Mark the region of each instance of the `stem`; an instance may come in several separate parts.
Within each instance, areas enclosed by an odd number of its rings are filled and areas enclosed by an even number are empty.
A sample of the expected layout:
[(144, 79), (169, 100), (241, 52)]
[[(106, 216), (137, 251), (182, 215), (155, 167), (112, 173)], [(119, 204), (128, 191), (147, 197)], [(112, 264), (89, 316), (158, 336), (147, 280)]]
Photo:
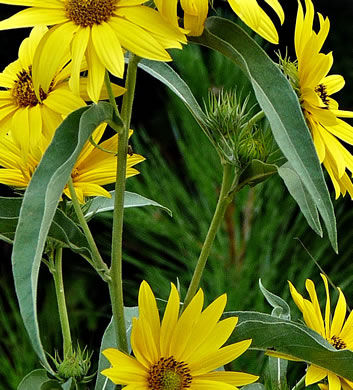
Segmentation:
[(304, 375), (296, 384), (292, 389), (293, 390), (299, 390), (303, 388), (304, 386), (305, 388), (305, 379), (306, 375)]
[(83, 213), (75, 191), (73, 183), (71, 177), (67, 184), (69, 189), (73, 205), (78, 219), (81, 227), (83, 230), (90, 248), (92, 255), (92, 259), (96, 270), (102, 277), (106, 281), (108, 281), (107, 275), (109, 271), (107, 266), (103, 260), (99, 252), (96, 244), (93, 237)]
[(227, 207), (233, 198), (234, 194), (230, 195), (228, 194), (232, 184), (232, 170), (235, 168), (231, 165), (226, 163), (223, 166), (223, 176), (221, 188), (215, 212), (206, 237), (197, 263), (184, 301), (183, 310), (185, 309), (195, 295), (200, 283), (201, 278), (214, 240), (223, 219)]
[(51, 271), (54, 281), (57, 300), (60, 321), (63, 339), (63, 345), (64, 357), (67, 356), (71, 349), (72, 343), (70, 328), (69, 320), (67, 311), (65, 295), (64, 288), (62, 270), (62, 248), (57, 248), (55, 251), (55, 258), (54, 265)]
[(127, 71), (127, 76), (125, 86), (127, 90), (123, 97), (121, 112), (121, 118), (124, 124), (122, 132), (118, 134), (117, 168), (115, 188), (115, 196), (113, 216), (112, 244), (110, 278), (109, 287), (113, 314), (113, 318), (118, 346), (123, 351), (128, 352), (125, 322), (122, 277), (122, 240), (123, 228), (124, 206), (124, 198), (126, 178), (126, 169), (128, 149), (128, 140), (135, 89), (138, 58), (130, 53), (129, 63)]

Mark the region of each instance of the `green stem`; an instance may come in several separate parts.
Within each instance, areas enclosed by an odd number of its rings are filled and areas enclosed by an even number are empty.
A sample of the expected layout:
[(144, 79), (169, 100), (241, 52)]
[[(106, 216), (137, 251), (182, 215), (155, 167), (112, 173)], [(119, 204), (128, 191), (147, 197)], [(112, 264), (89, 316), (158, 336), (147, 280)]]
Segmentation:
[(128, 347), (126, 333), (124, 310), (123, 290), (122, 269), (122, 242), (123, 228), (124, 206), (124, 199), (126, 176), (126, 171), (129, 133), (133, 103), (135, 91), (138, 58), (130, 53), (130, 55), (125, 86), (127, 90), (123, 97), (121, 112), (121, 118), (124, 124), (122, 132), (118, 134), (117, 168), (115, 188), (115, 196), (113, 218), (112, 243), (110, 277), (109, 287), (112, 306), (114, 324), (118, 346), (123, 351), (128, 352)]
[(215, 212), (206, 237), (197, 263), (184, 301), (183, 310), (186, 308), (196, 293), (199, 286), (202, 275), (216, 235), (223, 219), (227, 207), (233, 198), (234, 194), (229, 195), (229, 191), (232, 185), (232, 172), (234, 168), (232, 165), (225, 163), (223, 166), (223, 176), (221, 188)]
[(55, 251), (55, 258), (53, 266), (51, 270), (53, 277), (54, 281), (57, 300), (60, 321), (63, 339), (63, 344), (64, 358), (71, 351), (72, 343), (70, 328), (69, 320), (67, 311), (65, 295), (64, 289), (62, 269), (62, 248), (57, 248)]
[(303, 388), (304, 386), (305, 388), (305, 376), (306, 378), (305, 374), (296, 384), (292, 389), (293, 390), (299, 390)]
[(81, 227), (83, 230), (90, 248), (92, 256), (93, 263), (96, 270), (102, 277), (106, 281), (110, 280), (107, 276), (109, 272), (109, 270), (107, 266), (103, 260), (98, 250), (97, 246), (95, 242), (92, 234), (85, 218), (76, 194), (73, 183), (71, 177), (67, 184), (69, 189), (73, 205), (78, 219)]

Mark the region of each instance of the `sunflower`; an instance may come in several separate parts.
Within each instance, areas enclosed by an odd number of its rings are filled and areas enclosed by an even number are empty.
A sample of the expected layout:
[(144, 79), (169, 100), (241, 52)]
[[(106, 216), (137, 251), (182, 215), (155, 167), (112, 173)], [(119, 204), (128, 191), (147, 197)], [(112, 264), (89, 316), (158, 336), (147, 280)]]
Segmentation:
[(45, 93), (41, 88), (38, 97), (34, 91), (32, 72), (33, 56), (40, 40), (48, 29), (42, 26), (33, 28), (28, 38), (21, 43), (19, 50), (19, 59), (8, 65), (0, 75), (0, 117), (0, 137), (4, 135), (11, 129), (12, 133), (12, 138), (19, 146), (23, 151), (27, 151), (32, 146), (36, 146), (43, 131), (46, 137), (51, 138), (55, 128), (59, 125), (62, 120), (63, 116), (80, 107), (86, 105), (83, 99), (73, 94), (68, 88), (66, 80), (68, 76), (68, 69), (63, 62), (56, 67), (54, 77), (51, 79), (49, 88)]
[[(310, 279), (306, 279), (306, 288), (310, 296), (310, 300), (305, 299), (297, 291), (290, 281), (289, 283), (290, 291), (295, 303), (303, 314), (304, 320), (307, 326), (318, 333), (329, 342), (332, 346), (338, 350), (345, 349), (353, 349), (353, 313), (352, 311), (345, 322), (346, 312), (346, 300), (340, 288), (338, 288), (339, 296), (332, 320), (330, 313), (330, 298), (328, 284), (326, 276), (321, 274), (325, 286), (326, 296), (326, 301), (325, 314), (323, 319), (314, 284)], [(341, 386), (345, 390), (349, 390), (353, 389), (353, 383), (345, 378), (341, 377), (326, 369), (314, 365), (310, 365), (307, 370), (305, 378), (305, 382), (306, 386), (319, 382), (327, 377), (329, 385), (325, 384), (320, 385), (323, 389), (334, 390), (340, 390)]]
[[(278, 33), (273, 23), (268, 15), (263, 10), (256, 0), (228, 0), (229, 5), (242, 21), (262, 37), (272, 43), (278, 43)], [(208, 12), (208, 0), (180, 0), (180, 4), (184, 11), (184, 28), (188, 31), (188, 35), (197, 36), (201, 35), (203, 31), (205, 22)], [(178, 0), (155, 0), (155, 4), (164, 17), (174, 26), (178, 26), (177, 9)], [(273, 9), (279, 17), (281, 24), (284, 22), (284, 12), (278, 0), (265, 0)]]
[(46, 79), (42, 84), (43, 92), (47, 93), (54, 75), (63, 57), (69, 50), (72, 63), (70, 86), (75, 93), (79, 96), (79, 77), (81, 65), (84, 58), (88, 61), (88, 94), (94, 102), (98, 102), (104, 79), (105, 69), (115, 76), (122, 78), (124, 73), (124, 49), (132, 52), (141, 57), (159, 61), (170, 61), (171, 58), (165, 48), (181, 48), (181, 43), (186, 43), (186, 39), (183, 33), (166, 22), (157, 11), (143, 5), (144, 0), (12, 0), (5, 0), (0, 3), (27, 6), (32, 7), (19, 12), (11, 17), (0, 22), (0, 30), (40, 25), (54, 26), (46, 33), (36, 53), (33, 69), (35, 79), (41, 75)]
[(353, 118), (353, 112), (340, 110), (338, 104), (331, 96), (342, 89), (345, 83), (344, 78), (340, 75), (328, 75), (333, 63), (333, 53), (324, 54), (320, 52), (328, 34), (330, 26), (329, 19), (318, 14), (320, 25), (318, 32), (313, 31), (313, 25), (315, 13), (313, 4), (311, 0), (305, 0), (306, 11), (304, 15), (302, 4), (298, 2), (298, 11), (295, 32), (295, 47), (297, 58), (296, 73), (292, 80), (298, 93), (303, 112), (312, 135), (316, 150), (320, 161), (326, 169), (332, 181), (337, 199), (342, 193), (343, 197), (348, 192), (353, 199), (353, 186), (347, 171), (353, 173), (353, 156), (340, 141), (353, 145), (353, 127), (339, 118)]
[[(99, 144), (100, 149), (95, 147), (91, 142), (87, 142), (81, 152), (76, 162), (71, 175), (75, 190), (80, 203), (85, 203), (85, 198), (91, 196), (101, 196), (110, 197), (111, 195), (102, 186), (107, 184), (114, 183), (116, 179), (116, 155), (118, 136), (117, 134), (112, 137), (104, 141)], [(12, 132), (10, 132), (0, 139), (0, 183), (19, 189), (25, 189), (28, 185), (32, 176), (49, 144), (49, 140), (43, 135), (40, 136), (36, 147), (32, 147), (25, 159), (23, 153), (18, 145), (12, 136)], [(139, 173), (133, 166), (144, 160), (143, 156), (136, 154), (127, 155), (127, 164), (126, 177), (130, 177)], [(94, 132), (92, 138), (95, 144), (98, 144), (106, 128), (106, 124), (102, 124)], [(70, 192), (67, 185), (64, 190), (64, 194), (71, 198)]]
[(103, 351), (104, 356), (110, 361), (112, 367), (101, 372), (116, 384), (127, 385), (123, 389), (130, 390), (134, 389), (145, 390), (201, 390), (208, 389), (233, 390), (240, 386), (255, 382), (259, 377), (239, 372), (213, 371), (236, 358), (249, 348), (252, 340), (248, 340), (222, 347), (236, 326), (237, 318), (233, 317), (219, 321), (226, 304), (226, 294), (222, 295), (202, 311), (204, 296), (201, 288), (179, 318), (180, 300), (176, 287), (172, 284), (163, 319), (161, 323), (155, 297), (148, 283), (144, 281), (140, 287), (138, 300), (139, 308), (139, 318), (134, 318), (132, 327), (131, 342), (134, 358), (116, 349), (110, 348)]

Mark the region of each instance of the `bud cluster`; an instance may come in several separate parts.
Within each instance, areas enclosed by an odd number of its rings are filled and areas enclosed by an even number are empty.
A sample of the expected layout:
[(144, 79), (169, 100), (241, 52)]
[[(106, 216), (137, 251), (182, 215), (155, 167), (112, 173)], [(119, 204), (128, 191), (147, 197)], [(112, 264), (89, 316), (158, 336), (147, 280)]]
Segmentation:
[(217, 93), (210, 92), (208, 102), (206, 109), (206, 129), (209, 137), (212, 141), (221, 157), (224, 162), (229, 163), (240, 169), (245, 168), (251, 161), (256, 159), (265, 162), (269, 156), (270, 150), (269, 146), (272, 145), (270, 132), (266, 132), (263, 128), (259, 126), (259, 121), (263, 116), (258, 114), (253, 115), (255, 106), (249, 108), (249, 94), (244, 100), (234, 91), (228, 92), (222, 90)]

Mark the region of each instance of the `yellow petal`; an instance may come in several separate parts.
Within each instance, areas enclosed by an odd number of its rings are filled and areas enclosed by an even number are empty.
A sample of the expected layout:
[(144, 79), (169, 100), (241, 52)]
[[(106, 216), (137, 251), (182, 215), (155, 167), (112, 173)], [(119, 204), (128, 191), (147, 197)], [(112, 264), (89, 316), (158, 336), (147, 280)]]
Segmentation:
[(70, 87), (74, 94), (80, 96), (80, 73), (81, 67), (85, 52), (87, 48), (90, 35), (90, 31), (91, 31), (89, 27), (84, 28), (78, 29), (72, 41), (71, 50), (72, 54), (71, 71), (71, 76), (69, 82)]
[(146, 320), (148, 323), (151, 330), (154, 341), (159, 353), (160, 324), (160, 319), (155, 297), (150, 287), (146, 281), (142, 281), (139, 291), (138, 300), (139, 312), (139, 316), (145, 316)]
[(328, 372), (328, 377), (329, 389), (332, 390), (341, 390), (341, 383), (339, 377), (335, 374), (329, 371)]
[(124, 55), (118, 39), (114, 31), (108, 23), (104, 22), (98, 25), (94, 24), (92, 27), (92, 42), (96, 53), (99, 59), (104, 66), (109, 72), (118, 77), (122, 79), (124, 72)]
[(232, 361), (242, 354), (248, 349), (250, 345), (252, 340), (245, 340), (240, 342), (224, 347), (215, 352), (211, 353), (206, 356), (201, 360), (191, 364), (189, 364), (189, 367), (194, 376), (202, 375), (214, 370)]
[(99, 59), (96, 53), (91, 39), (90, 38), (86, 52), (86, 58), (88, 65), (88, 80), (87, 91), (90, 98), (93, 102), (97, 103), (99, 99), (104, 81), (105, 72), (105, 68)]
[(194, 296), (192, 300), (180, 317), (175, 327), (174, 333), (171, 339), (170, 344), (169, 354), (173, 355), (176, 360), (183, 360), (183, 353), (189, 342), (193, 327), (197, 322), (200, 316), (203, 305), (204, 299), (204, 295), (201, 289), (199, 289), (198, 293)]
[(327, 375), (327, 370), (313, 365), (310, 365), (307, 370), (305, 378), (305, 385), (308, 386), (311, 384), (318, 382), (325, 378)]
[(0, 30), (4, 30), (16, 28), (26, 27), (30, 27), (38, 25), (54, 25), (66, 22), (68, 20), (66, 15), (64, 9), (60, 9), (36, 8), (29, 8), (21, 11), (11, 17), (0, 22)]
[(122, 18), (112, 18), (109, 23), (115, 31), (123, 47), (141, 57), (163, 61), (170, 61), (171, 57), (170, 56), (156, 39), (152, 37), (153, 36), (140, 27)]
[(339, 336), (341, 332), (342, 328), (346, 315), (346, 301), (344, 296), (340, 288), (338, 288), (339, 293), (339, 297), (334, 314), (331, 327), (331, 337), (335, 335), (335, 336)]
[(218, 381), (233, 385), (234, 386), (243, 386), (255, 382), (259, 377), (257, 376), (241, 372), (219, 371), (215, 372), (211, 372), (197, 377), (197, 379), (216, 381)]
[[(61, 25), (55, 26), (46, 33), (41, 40), (35, 53), (33, 61), (32, 76), (33, 82), (37, 96), (39, 96), (39, 88), (41, 87), (46, 94), (48, 92), (54, 77), (68, 60), (70, 44), (75, 33), (78, 28), (75, 24), (70, 22)], [(43, 59), (51, 59), (49, 60), (45, 60)]]
[(164, 314), (161, 326), (160, 337), (160, 347), (162, 356), (167, 356), (169, 353), (169, 347), (172, 336), (178, 319), (180, 306), (180, 299), (179, 294), (174, 284), (171, 284), (171, 289), (170, 293)]

